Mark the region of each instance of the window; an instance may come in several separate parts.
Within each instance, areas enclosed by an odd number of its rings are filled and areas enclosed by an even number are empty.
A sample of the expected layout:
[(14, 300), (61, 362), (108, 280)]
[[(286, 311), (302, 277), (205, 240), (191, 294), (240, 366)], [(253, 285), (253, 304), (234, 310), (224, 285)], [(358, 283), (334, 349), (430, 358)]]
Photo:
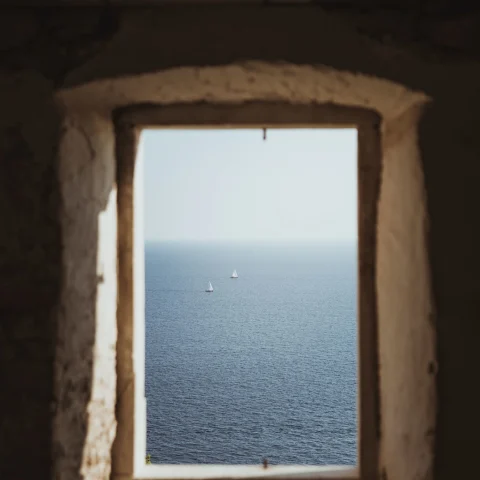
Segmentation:
[[(378, 412), (376, 333), (375, 263), (376, 245), (376, 222), (380, 164), (378, 129), (379, 119), (374, 113), (365, 110), (330, 106), (299, 106), (255, 103), (241, 106), (221, 106), (199, 105), (160, 107), (133, 107), (118, 113), (116, 121), (117, 129), (118, 200), (119, 228), (118, 244), (119, 264), (119, 282), (117, 368), (118, 377), (117, 396), (117, 417), (119, 421), (113, 456), (115, 474), (127, 478), (230, 478), (269, 476), (293, 477), (301, 475), (317, 478), (375, 478), (378, 466)], [(144, 250), (142, 216), (136, 213), (142, 211), (142, 154), (136, 155), (140, 129), (149, 127), (168, 128), (269, 128), (356, 127), (358, 131), (358, 313), (359, 413), (358, 464), (357, 468), (308, 466), (263, 466), (183, 465), (145, 465), (146, 445), (146, 415), (144, 385), (145, 376), (144, 365)]]

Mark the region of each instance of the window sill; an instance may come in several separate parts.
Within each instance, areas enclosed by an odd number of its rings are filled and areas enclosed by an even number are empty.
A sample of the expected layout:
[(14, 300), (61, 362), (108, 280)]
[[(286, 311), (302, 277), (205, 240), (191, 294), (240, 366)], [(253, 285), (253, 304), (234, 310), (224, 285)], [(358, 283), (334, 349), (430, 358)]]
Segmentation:
[(358, 468), (346, 466), (270, 465), (266, 469), (259, 465), (151, 465), (145, 467), (135, 476), (135, 480), (202, 480), (213, 479), (217, 480), (224, 479), (259, 479), (268, 477), (270, 479), (283, 479), (292, 478), (306, 480), (327, 480), (358, 479)]

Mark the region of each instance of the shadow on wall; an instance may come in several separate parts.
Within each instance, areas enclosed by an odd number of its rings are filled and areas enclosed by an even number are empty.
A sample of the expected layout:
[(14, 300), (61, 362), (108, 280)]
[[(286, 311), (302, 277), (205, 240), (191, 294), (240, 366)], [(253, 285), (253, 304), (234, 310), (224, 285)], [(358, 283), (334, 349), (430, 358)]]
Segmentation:
[[(57, 316), (62, 278), (61, 251), (61, 229), (58, 213), (59, 190), (57, 158), (54, 154), (59, 132), (59, 120), (53, 104), (40, 95), (30, 104), (22, 100), (30, 95), (19, 88), (14, 94), (7, 88), (0, 93), (0, 102), (8, 116), (1, 119), (10, 123), (0, 126), (0, 379), (1, 388), (0, 401), (0, 450), (2, 459), (17, 458), (16, 462), (0, 461), (0, 478), (33, 478), (38, 470), (43, 472), (51, 470), (51, 433), (52, 428), (54, 368)], [(21, 461), (19, 455), (28, 449), (28, 461)], [(32, 117), (30, 109), (37, 113)]]
[[(480, 145), (478, 141), (478, 114), (470, 105), (480, 103), (480, 96), (478, 88), (466, 85), (467, 78), (454, 78), (450, 89), (456, 93), (434, 103), (426, 110), (420, 125), (420, 140), (425, 178), (429, 216), (429, 253), (432, 272), (432, 286), (437, 312), (430, 318), (437, 331), (437, 352), (439, 368), (437, 378), (438, 397), (443, 401), (438, 413), (436, 432), (436, 474), (441, 480), (471, 475), (471, 463), (464, 460), (477, 458), (478, 432), (480, 425), (480, 390), (472, 388), (474, 380), (472, 369), (478, 369), (478, 341), (480, 334), (479, 274), (480, 270), (480, 230), (478, 222), (478, 196), (480, 177)], [(473, 98), (472, 91), (476, 91), (477, 99)]]

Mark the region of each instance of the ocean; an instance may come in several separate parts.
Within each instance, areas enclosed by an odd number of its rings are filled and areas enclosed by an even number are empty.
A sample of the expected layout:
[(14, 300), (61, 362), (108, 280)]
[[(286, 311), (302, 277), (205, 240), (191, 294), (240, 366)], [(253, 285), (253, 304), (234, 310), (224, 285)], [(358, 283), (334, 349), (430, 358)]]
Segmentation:
[[(272, 464), (329, 464), (352, 465), (357, 463), (357, 408), (356, 245), (312, 245), (189, 243), (146, 244), (146, 358), (147, 448), (153, 463), (173, 463), (260, 464), (265, 457)], [(214, 293), (205, 293), (209, 280), (213, 286)], [(235, 268), (239, 279), (229, 278)]]

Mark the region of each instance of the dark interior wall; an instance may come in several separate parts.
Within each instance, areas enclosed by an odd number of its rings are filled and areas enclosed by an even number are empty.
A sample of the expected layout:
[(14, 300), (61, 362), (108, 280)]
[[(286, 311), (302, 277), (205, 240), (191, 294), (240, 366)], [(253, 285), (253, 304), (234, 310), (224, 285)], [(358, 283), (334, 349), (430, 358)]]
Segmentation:
[(61, 284), (61, 237), (59, 221), (59, 195), (57, 177), (56, 152), (59, 128), (59, 118), (53, 103), (52, 91), (44, 77), (33, 75), (11, 74), (0, 79), (0, 102), (2, 109), (0, 116), (0, 393), (0, 478), (35, 478), (50, 479), (52, 418), (55, 407), (53, 403), (53, 364), (55, 355), (56, 321)]
[[(0, 478), (51, 478), (51, 421), (55, 411), (53, 377), (57, 314), (61, 284), (62, 245), (59, 215), (59, 188), (56, 155), (60, 133), (60, 111), (54, 100), (54, 90), (91, 81), (184, 66), (222, 65), (241, 60), (286, 61), (297, 64), (325, 65), (384, 78), (427, 93), (434, 99), (422, 118), (419, 142), (422, 153), (429, 216), (430, 258), (436, 311), (431, 315), (438, 332), (438, 380), (439, 408), (436, 443), (436, 478), (444, 480), (476, 472), (475, 432), (480, 429), (479, 393), (474, 390), (478, 367), (477, 341), (479, 337), (480, 283), (479, 222), (477, 212), (480, 143), (477, 137), (475, 112), (480, 108), (480, 66), (464, 54), (476, 55), (476, 35), (463, 36), (465, 43), (461, 59), (452, 56), (452, 50), (431, 50), (427, 41), (413, 44), (409, 28), (399, 30), (387, 41), (377, 41), (387, 34), (381, 18), (369, 11), (357, 17), (345, 16), (345, 20), (326, 22), (321, 12), (301, 10), (285, 9), (217, 9), (188, 12), (175, 9), (150, 12), (131, 10), (123, 12), (102, 10), (53, 12), (11, 11), (2, 16), (0, 90), (2, 109), (0, 113), (0, 214), (3, 226), (0, 230), (0, 381), (2, 386), (0, 398)], [(357, 22), (367, 32), (360, 42), (350, 31)], [(411, 25), (400, 12), (398, 24)], [(375, 31), (369, 39), (368, 27)]]
[(467, 75), (454, 79), (450, 93), (440, 98), (425, 113), (421, 126), (420, 146), (422, 150), (429, 207), (430, 253), (436, 308), (432, 320), (437, 329), (438, 381), (439, 408), (437, 425), (436, 456), (437, 478), (446, 479), (475, 474), (478, 439), (480, 392), (474, 381), (480, 364), (476, 344), (480, 334), (480, 284), (478, 277), (480, 266), (480, 225), (476, 212), (478, 201), (478, 187), (480, 180), (480, 148), (475, 110), (471, 105), (480, 105), (480, 96)]
[[(475, 139), (474, 105), (480, 105), (477, 83), (480, 79), (479, 63), (467, 56), (477, 52), (474, 34), (462, 36), (463, 50), (458, 48), (458, 27), (438, 31), (446, 45), (453, 36), (456, 48), (433, 48), (428, 40), (416, 41), (404, 16), (399, 14), (399, 24), (404, 24), (389, 37), (380, 17), (371, 12), (359, 17), (331, 17), (328, 22), (320, 10), (292, 9), (240, 9), (230, 11), (219, 8), (210, 10), (195, 9), (190, 16), (181, 10), (169, 9), (144, 17), (145, 12), (132, 11), (120, 20), (121, 29), (101, 54), (67, 76), (65, 85), (77, 85), (89, 80), (150, 72), (184, 66), (222, 65), (241, 60), (283, 61), (307, 65), (325, 65), (391, 80), (408, 88), (425, 92), (433, 100), (422, 116), (418, 141), (422, 154), (428, 210), (429, 256), (431, 264), (435, 310), (431, 314), (431, 321), (437, 329), (438, 365), (422, 367), (437, 375), (439, 396), (437, 431), (425, 433), (436, 442), (436, 478), (447, 479), (462, 473), (467, 475), (474, 471), (474, 432), (480, 428), (480, 415), (474, 405), (480, 401), (471, 384), (477, 370), (476, 339), (480, 333), (477, 312), (480, 307), (477, 293), (480, 253), (476, 248), (480, 227), (476, 219), (476, 186), (480, 171), (476, 160), (480, 145)], [(357, 23), (364, 34), (360, 39), (353, 32)], [(374, 21), (364, 23), (370, 13)], [(371, 38), (367, 28), (374, 30)], [(350, 93), (346, 85), (345, 96)]]

